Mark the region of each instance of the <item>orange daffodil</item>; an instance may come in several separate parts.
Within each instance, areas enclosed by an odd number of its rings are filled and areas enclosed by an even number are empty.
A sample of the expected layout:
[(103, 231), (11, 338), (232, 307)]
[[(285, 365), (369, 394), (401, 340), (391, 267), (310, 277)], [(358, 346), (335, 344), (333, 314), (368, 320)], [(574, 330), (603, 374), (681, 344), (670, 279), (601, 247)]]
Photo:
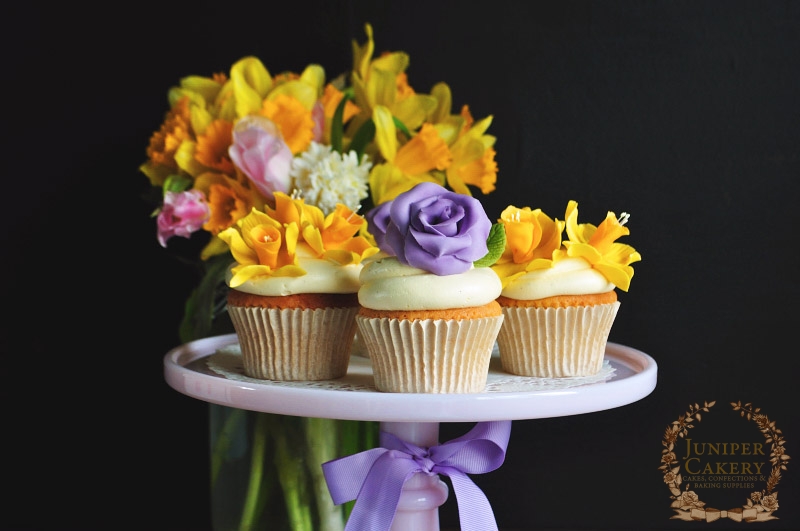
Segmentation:
[[(583, 258), (618, 288), (628, 291), (634, 272), (630, 264), (641, 260), (641, 255), (631, 246), (616, 242), (618, 238), (629, 235), (630, 231), (624, 225), (630, 216), (624, 213), (618, 219), (613, 212), (608, 212), (606, 219), (597, 227), (589, 223), (579, 224), (577, 202), (569, 201), (565, 215), (566, 222), (550, 218), (539, 209), (508, 207), (503, 211), (499, 220), (506, 232), (506, 247), (501, 257), (492, 267), (501, 279), (504, 287), (525, 272), (552, 267), (554, 263), (566, 258)], [(562, 234), (565, 228), (568, 239), (562, 241)]]
[(234, 225), (219, 233), (219, 239), (226, 243), (237, 263), (232, 269), (233, 275), (229, 286), (234, 288), (251, 279), (267, 276), (301, 276), (306, 273), (298, 264), (298, 245), (305, 245), (312, 255), (320, 259), (333, 261), (341, 265), (356, 264), (379, 251), (362, 236), (356, 236), (364, 223), (364, 219), (351, 211), (345, 205), (339, 205), (336, 210), (327, 216), (317, 207), (305, 204), (303, 200), (277, 191), (275, 195), (275, 208), (267, 207), (265, 212), (253, 209)]

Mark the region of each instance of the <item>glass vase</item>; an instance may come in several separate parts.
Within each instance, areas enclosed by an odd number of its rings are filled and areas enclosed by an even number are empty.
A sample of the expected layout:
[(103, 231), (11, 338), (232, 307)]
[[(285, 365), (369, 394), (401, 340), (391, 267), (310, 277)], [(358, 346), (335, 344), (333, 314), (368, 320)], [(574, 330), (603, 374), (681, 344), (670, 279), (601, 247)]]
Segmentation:
[(259, 530), (282, 531), (343, 531), (354, 501), (337, 506), (333, 504), (320, 466), (327, 461), (379, 446), (379, 423), (289, 416), (255, 412), (210, 404), (210, 440), (212, 523), (214, 531), (254, 531)]

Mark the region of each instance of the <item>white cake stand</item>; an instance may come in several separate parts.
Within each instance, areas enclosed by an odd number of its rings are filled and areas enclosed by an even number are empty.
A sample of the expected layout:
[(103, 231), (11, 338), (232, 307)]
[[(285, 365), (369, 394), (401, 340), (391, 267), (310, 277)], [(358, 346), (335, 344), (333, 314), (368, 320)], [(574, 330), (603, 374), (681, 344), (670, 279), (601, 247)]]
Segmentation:
[[(346, 377), (320, 382), (279, 382), (251, 379), (244, 375), (238, 354), (238, 342), (235, 333), (190, 342), (169, 351), (164, 359), (165, 379), (172, 388), (186, 395), (214, 404), (259, 412), (307, 417), (380, 422), (380, 428), (416, 445), (429, 447), (439, 443), (439, 423), (534, 419), (574, 415), (611, 409), (632, 403), (650, 394), (656, 386), (657, 364), (652, 357), (635, 349), (611, 342), (607, 344), (603, 370), (596, 379), (544, 379), (513, 376), (503, 371), (495, 348), (485, 392), (472, 394), (429, 394), (385, 393), (375, 390), (369, 358), (353, 354)], [(448, 488), (437, 476), (418, 474), (405, 484), (391, 531), (439, 531), (438, 508), (447, 500)]]

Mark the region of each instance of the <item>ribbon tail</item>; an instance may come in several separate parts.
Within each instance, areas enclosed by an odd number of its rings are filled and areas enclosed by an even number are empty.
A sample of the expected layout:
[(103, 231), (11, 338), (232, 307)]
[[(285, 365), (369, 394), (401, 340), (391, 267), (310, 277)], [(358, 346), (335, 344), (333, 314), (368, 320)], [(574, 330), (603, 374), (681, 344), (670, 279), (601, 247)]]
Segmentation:
[(479, 487), (465, 474), (459, 471), (451, 471), (447, 474), (451, 481), (458, 506), (459, 518), (462, 531), (498, 531), (493, 511), (487, 497)]
[(413, 460), (393, 457), (392, 452), (386, 452), (376, 459), (362, 486), (347, 522), (345, 531), (389, 531), (396, 513), (402, 489), (405, 483), (419, 468)]

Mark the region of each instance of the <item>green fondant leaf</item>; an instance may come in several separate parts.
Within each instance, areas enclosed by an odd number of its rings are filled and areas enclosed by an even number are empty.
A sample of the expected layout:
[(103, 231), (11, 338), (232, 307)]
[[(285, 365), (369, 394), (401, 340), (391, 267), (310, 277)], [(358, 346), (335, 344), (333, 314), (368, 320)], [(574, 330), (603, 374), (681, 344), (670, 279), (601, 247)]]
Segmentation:
[(505, 249), (506, 237), (505, 231), (503, 225), (500, 223), (496, 223), (492, 225), (487, 241), (488, 253), (483, 257), (472, 264), (476, 267), (488, 267), (495, 263), (500, 257)]

